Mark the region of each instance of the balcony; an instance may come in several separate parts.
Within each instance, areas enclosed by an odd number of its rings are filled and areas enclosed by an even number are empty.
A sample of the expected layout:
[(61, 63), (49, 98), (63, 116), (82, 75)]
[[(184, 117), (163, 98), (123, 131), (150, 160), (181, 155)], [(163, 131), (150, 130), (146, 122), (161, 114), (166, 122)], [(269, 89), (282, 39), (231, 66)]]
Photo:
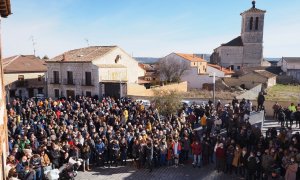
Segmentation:
[(21, 81), (16, 81), (16, 87), (28, 87), (28, 81), (26, 80), (19, 80)]
[(81, 83), (82, 81), (81, 85), (84, 86), (94, 86), (95, 84), (94, 85), (94, 80), (88, 81), (87, 81), (84, 79), (82, 79)]
[(59, 78), (50, 78), (49, 80), (50, 84), (60, 84), (60, 82)]
[(63, 84), (66, 85), (76, 85), (75, 81), (73, 80), (75, 79), (63, 79)]

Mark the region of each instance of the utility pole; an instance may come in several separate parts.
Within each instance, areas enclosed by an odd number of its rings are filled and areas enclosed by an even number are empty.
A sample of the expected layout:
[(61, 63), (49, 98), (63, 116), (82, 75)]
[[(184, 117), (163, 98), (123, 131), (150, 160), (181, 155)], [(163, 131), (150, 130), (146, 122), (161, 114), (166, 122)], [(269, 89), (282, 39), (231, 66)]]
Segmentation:
[(36, 55), (36, 51), (35, 47), (36, 43), (34, 39), (34, 36), (31, 36), (30, 38), (32, 42), (33, 48), (33, 53), (35, 57)]
[(87, 44), (87, 47), (91, 46), (89, 45), (89, 41), (87, 37), (85, 40)]
[(215, 106), (215, 76), (216, 78), (215, 73), (214, 71), (213, 76), (213, 102)]

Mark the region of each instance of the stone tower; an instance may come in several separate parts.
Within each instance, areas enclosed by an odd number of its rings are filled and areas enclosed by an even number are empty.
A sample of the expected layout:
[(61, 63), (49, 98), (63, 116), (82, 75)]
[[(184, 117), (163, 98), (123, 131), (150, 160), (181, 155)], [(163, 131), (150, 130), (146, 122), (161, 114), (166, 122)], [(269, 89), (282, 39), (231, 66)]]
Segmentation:
[(252, 0), (252, 8), (241, 13), (242, 19), (242, 25), (241, 36), (244, 47), (243, 54), (243, 59), (242, 66), (261, 66), (263, 61), (263, 38), (264, 20), (264, 16), (266, 12), (267, 11), (261, 10), (256, 8), (256, 2)]

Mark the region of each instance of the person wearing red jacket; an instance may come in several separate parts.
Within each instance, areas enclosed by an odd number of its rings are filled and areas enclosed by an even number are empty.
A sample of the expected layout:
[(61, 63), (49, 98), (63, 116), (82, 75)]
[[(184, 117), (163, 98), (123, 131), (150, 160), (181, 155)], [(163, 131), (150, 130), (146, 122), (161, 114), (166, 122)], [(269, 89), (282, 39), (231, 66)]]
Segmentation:
[(216, 149), (216, 161), (217, 171), (219, 172), (221, 171), (219, 170), (224, 171), (225, 157), (225, 151), (223, 145), (223, 143), (220, 143)]
[(194, 141), (191, 146), (192, 148), (193, 158), (194, 156), (193, 167), (195, 168), (197, 165), (200, 169), (201, 162), (201, 160), (202, 148), (201, 143), (197, 142), (199, 141)]

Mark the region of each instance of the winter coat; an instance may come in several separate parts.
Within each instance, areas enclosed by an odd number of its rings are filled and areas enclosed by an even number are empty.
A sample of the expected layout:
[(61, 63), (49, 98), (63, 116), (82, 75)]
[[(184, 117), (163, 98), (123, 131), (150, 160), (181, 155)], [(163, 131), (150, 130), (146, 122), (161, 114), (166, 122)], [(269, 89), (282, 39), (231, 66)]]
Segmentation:
[(297, 163), (293, 163), (293, 164), (288, 165), (286, 168), (285, 180), (296, 180), (296, 174), (298, 169), (298, 165)]
[(219, 159), (224, 159), (225, 157), (225, 152), (223, 148), (219, 147), (216, 149), (216, 158)]
[(236, 150), (235, 149), (234, 154), (232, 165), (235, 167), (238, 167), (239, 165), (241, 155), (241, 151), (240, 150)]
[(197, 143), (194, 143), (190, 146), (192, 147), (192, 151), (193, 155), (200, 155), (202, 152), (202, 148), (200, 143), (196, 144)]

